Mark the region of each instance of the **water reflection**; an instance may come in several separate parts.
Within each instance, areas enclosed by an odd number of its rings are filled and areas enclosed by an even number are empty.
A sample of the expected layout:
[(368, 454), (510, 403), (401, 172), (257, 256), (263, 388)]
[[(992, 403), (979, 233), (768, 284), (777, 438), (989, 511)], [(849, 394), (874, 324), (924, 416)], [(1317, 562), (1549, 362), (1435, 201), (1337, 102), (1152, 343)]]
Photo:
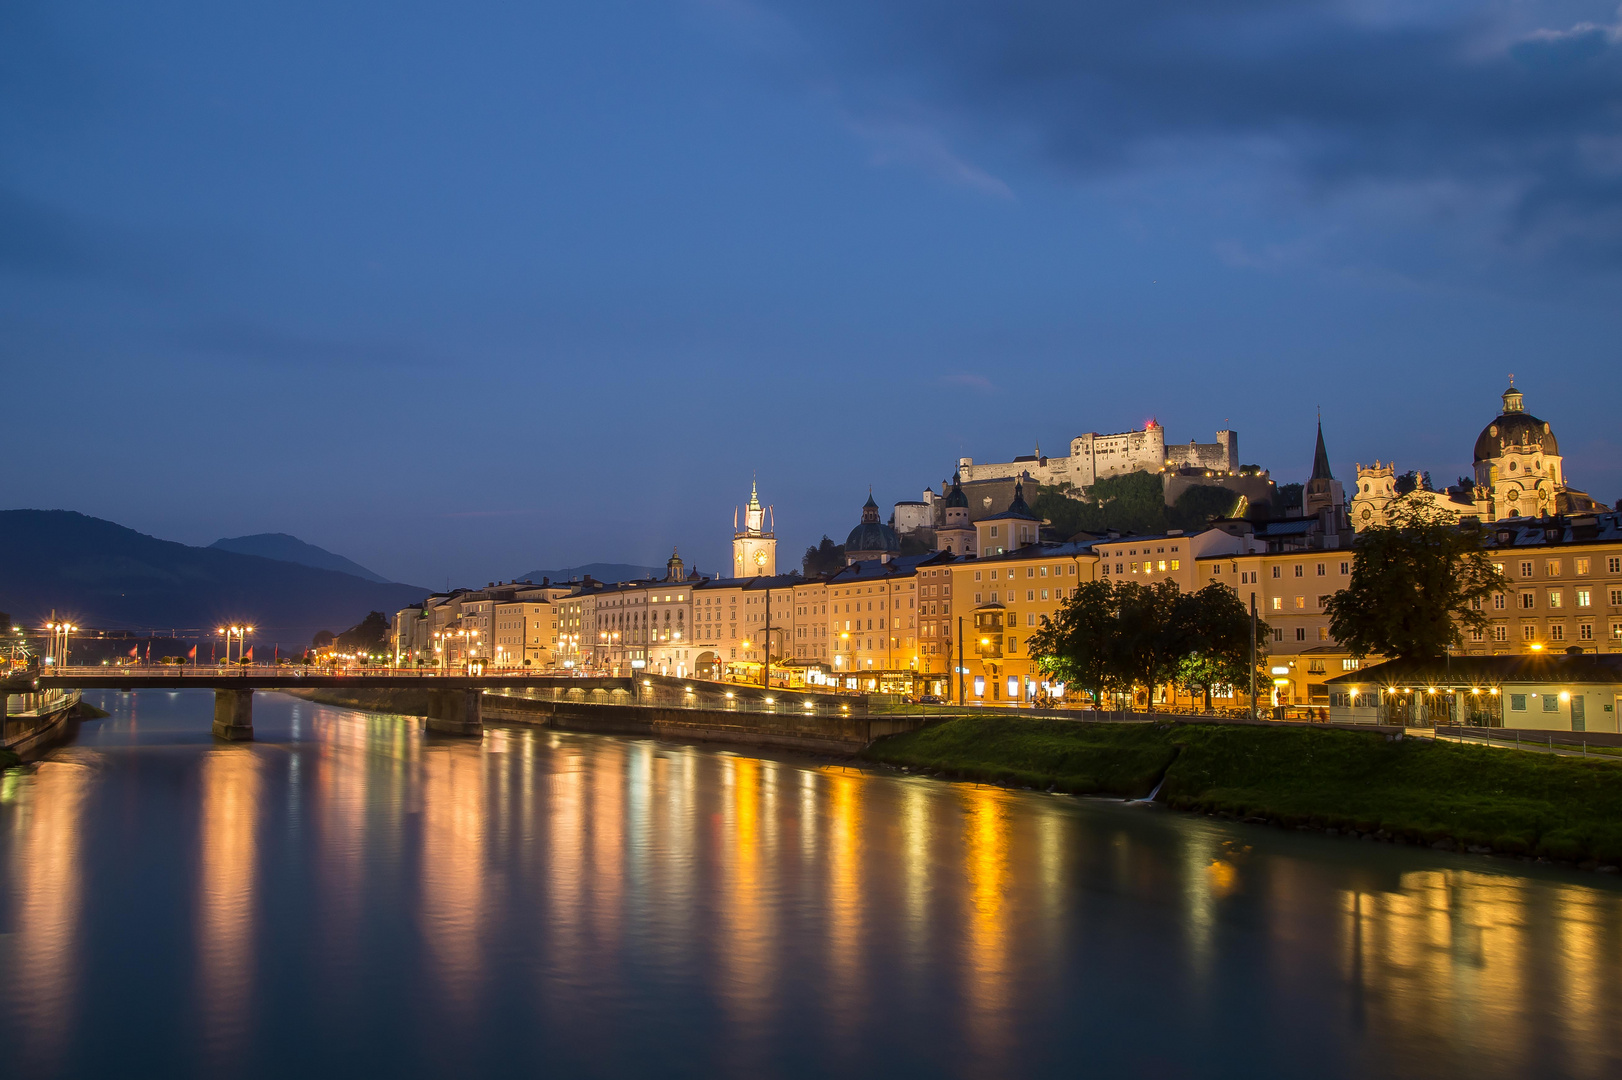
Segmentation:
[[(1101, 1074), (1132, 1075), (1351, 1075), (1606, 1076), (1621, 1072), (1622, 894), (1600, 879), (1514, 873), (1515, 866), (1226, 826), (1146, 809), (865, 773), (849, 767), (519, 727), (492, 729), (481, 743), (424, 737), (415, 721), (260, 699), (254, 745), (219, 747), (186, 733), (180, 703), (145, 702), (140, 732), (117, 716), (59, 762), (0, 778), (5, 967), (0, 1038), (27, 1075), (101, 1076), (130, 1071), (110, 1047), (145, 1046), (152, 1075), (353, 1076), (355, 1068), (402, 1077), (531, 1070), (573, 1075), (1054, 1074), (1091, 1062)], [(116, 839), (141, 840), (140, 873), (130, 873)], [(152, 934), (95, 933), (108, 923)]]
[(6, 807), (10, 815), (12, 854), (8, 869), (15, 895), (12, 961), (3, 965), (4, 978), (11, 983), (7, 995), (19, 1010), (21, 1037), (17, 1045), (22, 1062), (44, 1075), (58, 1068), (75, 1014), (75, 979), (82, 928), (80, 919), (83, 896), (83, 808), (93, 780), (93, 770), (79, 763), (42, 763), (33, 785), (20, 792), (12, 775), (7, 775)]
[(964, 838), (964, 864), (968, 887), (968, 976), (969, 1028), (982, 1060), (996, 1061), (1004, 1050), (1003, 1014), (1009, 1003), (1007, 941), (1009, 914), (1006, 893), (1008, 871), (1008, 826), (1001, 801), (1006, 795), (992, 789), (974, 788), (965, 795)]
[(198, 865), (197, 988), (205, 1054), (212, 1068), (219, 1069), (242, 1050), (250, 1020), (249, 1010), (256, 957), (253, 950), (254, 920), (257, 903), (257, 816), (261, 758), (246, 748), (235, 747), (205, 753), (202, 764), (200, 799), (200, 857)]

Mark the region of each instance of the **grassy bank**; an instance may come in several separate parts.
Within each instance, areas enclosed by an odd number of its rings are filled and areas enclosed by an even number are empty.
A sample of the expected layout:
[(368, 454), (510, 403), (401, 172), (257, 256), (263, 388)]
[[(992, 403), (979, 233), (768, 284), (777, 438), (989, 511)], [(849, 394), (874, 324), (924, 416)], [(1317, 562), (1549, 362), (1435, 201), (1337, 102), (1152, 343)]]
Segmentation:
[(878, 742), (864, 755), (875, 762), (937, 771), (964, 778), (1069, 792), (1143, 796), (1164, 776), (1160, 798), (1174, 808), (1268, 820), (1284, 825), (1349, 830), (1416, 843), (1453, 842), (1465, 848), (1610, 864), (1622, 862), (1622, 770), (1615, 763), (1410, 739), (1389, 742), (1379, 734), (1334, 730), (1221, 725), (1104, 724), (983, 717), (957, 720)]

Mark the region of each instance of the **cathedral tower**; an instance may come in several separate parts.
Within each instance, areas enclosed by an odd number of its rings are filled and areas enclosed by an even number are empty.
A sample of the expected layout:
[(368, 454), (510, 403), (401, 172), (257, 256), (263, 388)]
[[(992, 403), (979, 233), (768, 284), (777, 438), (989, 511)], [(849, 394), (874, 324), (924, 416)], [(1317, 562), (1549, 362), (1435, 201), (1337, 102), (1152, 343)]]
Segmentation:
[(735, 577), (772, 576), (777, 575), (776, 540), (773, 531), (774, 519), (768, 527), (769, 507), (763, 507), (759, 500), (756, 486), (752, 483), (751, 496), (744, 510), (744, 527), (739, 530), (735, 511), (733, 572)]

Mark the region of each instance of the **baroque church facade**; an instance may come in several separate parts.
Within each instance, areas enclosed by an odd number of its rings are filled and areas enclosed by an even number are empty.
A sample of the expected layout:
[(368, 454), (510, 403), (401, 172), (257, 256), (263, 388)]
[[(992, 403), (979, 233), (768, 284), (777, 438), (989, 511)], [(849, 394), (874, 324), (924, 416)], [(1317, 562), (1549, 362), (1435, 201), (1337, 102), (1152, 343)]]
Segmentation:
[(1590, 511), (1600, 508), (1587, 493), (1568, 486), (1561, 453), (1550, 423), (1526, 412), (1523, 392), (1512, 384), (1502, 395), (1502, 410), (1480, 433), (1473, 448), (1473, 486), (1455, 486), (1438, 492), (1424, 487), (1398, 495), (1396, 465), (1377, 461), (1371, 467), (1357, 466), (1357, 489), (1353, 499), (1352, 516), (1355, 529), (1385, 524), (1398, 500), (1428, 503), (1458, 518), (1472, 516), (1483, 522)]

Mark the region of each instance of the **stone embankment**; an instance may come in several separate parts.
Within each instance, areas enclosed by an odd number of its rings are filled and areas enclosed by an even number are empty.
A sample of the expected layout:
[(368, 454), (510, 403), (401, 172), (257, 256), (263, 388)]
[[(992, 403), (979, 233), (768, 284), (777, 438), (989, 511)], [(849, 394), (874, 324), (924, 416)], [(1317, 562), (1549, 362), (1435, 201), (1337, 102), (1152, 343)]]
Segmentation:
[[(481, 696), (483, 720), (535, 724), (562, 730), (841, 754), (855, 754), (879, 738), (918, 729), (927, 721), (916, 716), (806, 714), (798, 701), (784, 701), (779, 711), (728, 707), (719, 700), (689, 707), (670, 704), (638, 705), (625, 701), (564, 698), (558, 699), (490, 693)], [(428, 714), (427, 690), (350, 691), (318, 689), (286, 691), (318, 703), (422, 717)]]

